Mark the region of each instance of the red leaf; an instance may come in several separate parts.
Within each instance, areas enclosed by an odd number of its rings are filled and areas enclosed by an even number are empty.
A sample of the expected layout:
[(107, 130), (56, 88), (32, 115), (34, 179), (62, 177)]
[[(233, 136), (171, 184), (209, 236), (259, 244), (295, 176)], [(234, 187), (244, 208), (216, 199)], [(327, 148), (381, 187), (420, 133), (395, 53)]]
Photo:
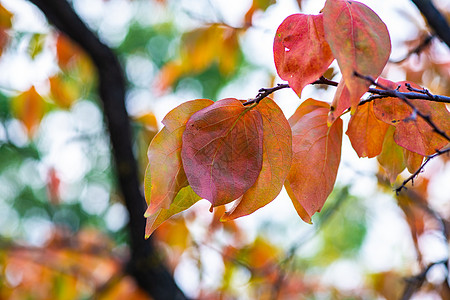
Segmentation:
[(226, 204), (242, 196), (255, 182), (261, 170), (263, 149), (263, 126), (261, 114), (256, 110), (244, 106), (238, 99), (228, 98), (219, 101), (208, 107), (203, 109), (192, 115), (186, 126), (186, 130), (183, 135), (183, 142), (181, 156), (189, 184), (198, 195), (208, 200), (215, 206)]
[[(377, 118), (396, 127), (394, 139), (397, 144), (411, 151), (419, 154), (425, 156), (435, 153), (436, 149), (440, 149), (447, 145), (448, 141), (433, 130), (434, 129), (419, 116), (414, 116), (412, 108), (407, 105), (403, 100), (396, 98), (386, 98), (382, 99), (377, 99), (374, 103), (374, 111)], [(444, 103), (440, 103), (427, 100), (409, 99), (408, 101), (419, 111), (425, 115), (429, 116), (434, 124), (441, 130), (450, 135), (450, 113), (447, 109)], [(396, 86), (401, 85), (399, 91), (402, 92), (409, 92), (405, 85), (406, 82), (397, 82)], [(420, 87), (411, 83), (411, 87), (420, 88)]]
[[(293, 159), (291, 169), (287, 178), (285, 185), (289, 195), (300, 217), (306, 222), (310, 223), (312, 215), (316, 212), (320, 211), (323, 205), (334, 186), (338, 168), (340, 162), (343, 124), (341, 119), (337, 119), (329, 128), (327, 124), (327, 118), (330, 106), (326, 103), (312, 99), (308, 99), (300, 105), (300, 106), (290, 119), (293, 135)], [(291, 119), (296, 121), (291, 123)]]
[(275, 36), (273, 48), (275, 65), (279, 76), (283, 79), (288, 81), (292, 89), (300, 96), (303, 88), (308, 84), (316, 80), (323, 74), (334, 59), (329, 46), (324, 37), (323, 22), (323, 14), (315, 15), (295, 14), (286, 18), (279, 27)]
[(367, 157), (371, 158), (376, 156), (381, 153), (383, 144), (384, 138), (388, 129), (389, 125), (377, 119), (373, 111), (373, 102), (369, 102), (369, 103), (359, 106), (355, 114), (351, 117), (346, 134), (348, 135), (352, 145), (359, 157)]
[(181, 151), (182, 135), (185, 130), (186, 123), (192, 114), (197, 111), (210, 105), (214, 102), (205, 98), (196, 100), (185, 102), (168, 113), (163, 120), (163, 124), (166, 125), (154, 138), (151, 143), (148, 150), (149, 165), (148, 165), (145, 177), (145, 192), (146, 200), (149, 206), (145, 214), (146, 217), (151, 216), (161, 208), (168, 209), (180, 189), (188, 185), (186, 176), (182, 166), (181, 157)]
[(256, 108), (261, 114), (263, 122), (263, 158), (262, 169), (256, 182), (243, 196), (230, 211), (225, 214), (221, 220), (224, 221), (233, 219), (250, 214), (269, 203), (279, 194), (290, 169), (292, 158), (292, 134), (290, 126), (283, 113), (276, 103), (271, 98), (264, 98)]
[(365, 5), (355, 1), (327, 0), (323, 9), (325, 38), (329, 44), (333, 54), (337, 61), (342, 73), (343, 78), (350, 92), (351, 99), (352, 113), (356, 110), (360, 97), (368, 90), (370, 83), (353, 75), (355, 71), (363, 75), (370, 76), (375, 78), (379, 76), (387, 62), (390, 54), (391, 48), (390, 38), (386, 26), (378, 16), (369, 8)]

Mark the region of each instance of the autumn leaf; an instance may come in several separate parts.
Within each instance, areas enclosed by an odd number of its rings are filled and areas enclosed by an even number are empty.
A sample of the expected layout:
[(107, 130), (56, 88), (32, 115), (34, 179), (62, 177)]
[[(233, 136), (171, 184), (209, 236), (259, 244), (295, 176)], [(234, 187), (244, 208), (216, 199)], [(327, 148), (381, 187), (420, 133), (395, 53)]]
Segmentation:
[(213, 101), (206, 99), (198, 99), (183, 103), (168, 113), (162, 121), (165, 126), (154, 138), (151, 143), (148, 150), (149, 165), (145, 177), (145, 194), (148, 207), (145, 216), (148, 217), (156, 213), (161, 208), (168, 209), (179, 191), (188, 184), (181, 160), (181, 150), (182, 136), (185, 130), (186, 123), (192, 114), (212, 104)]
[(190, 186), (188, 186), (181, 189), (178, 193), (173, 201), (170, 205), (168, 209), (161, 208), (154, 213), (148, 216), (146, 221), (145, 238), (148, 238), (154, 231), (161, 224), (172, 216), (190, 208), (194, 204), (201, 199), (192, 189)]
[(289, 82), (290, 87), (300, 96), (303, 88), (308, 84), (318, 79), (326, 71), (333, 60), (334, 59), (330, 48), (325, 39), (323, 25), (323, 14), (316, 15), (294, 14), (286, 18), (278, 28), (275, 37), (273, 47), (275, 65), (279, 76), (283, 79)]
[(51, 96), (54, 102), (61, 108), (65, 109), (69, 109), (76, 100), (80, 97), (81, 93), (78, 83), (74, 81), (68, 77), (66, 77), (61, 74), (57, 74), (49, 78), (50, 86)]
[[(441, 149), (448, 144), (447, 140), (436, 132), (423, 118), (413, 113), (413, 109), (402, 100), (397, 98), (385, 98), (381, 99), (377, 99), (374, 104), (374, 111), (377, 118), (396, 127), (394, 139), (397, 144), (411, 151), (419, 154), (425, 156), (435, 153), (437, 149)], [(419, 111), (425, 115), (430, 117), (433, 123), (441, 130), (450, 135), (450, 113), (447, 109), (444, 103), (440, 103), (427, 100), (412, 99), (407, 100)], [(404, 82), (398, 82), (399, 92), (409, 92)], [(412, 83), (408, 83), (415, 88), (421, 88)]]
[(385, 171), (390, 182), (392, 184), (394, 183), (397, 177), (405, 168), (403, 149), (395, 142), (393, 136), (396, 127), (390, 126), (387, 131), (383, 143), (382, 151), (377, 157), (378, 161)]
[(22, 93), (15, 97), (12, 101), (12, 109), (17, 119), (21, 120), (27, 130), (28, 136), (32, 137), (45, 113), (46, 105), (44, 100), (37, 92), (33, 85), (30, 89)]
[(404, 160), (406, 167), (410, 173), (414, 173), (417, 169), (418, 170), (422, 163), (424, 158), (423, 156), (419, 154), (408, 150), (404, 148), (403, 151), (404, 156)]
[(346, 133), (350, 140), (352, 145), (359, 157), (367, 157), (371, 158), (376, 156), (381, 153), (383, 144), (384, 138), (389, 127), (389, 125), (377, 119), (373, 111), (373, 102), (369, 102), (361, 106), (359, 106), (356, 112), (351, 118), (348, 125), (348, 129)]
[(234, 207), (221, 218), (222, 222), (250, 214), (269, 203), (279, 194), (290, 169), (292, 158), (292, 134), (290, 126), (283, 113), (276, 103), (271, 98), (264, 98), (256, 108), (261, 114), (263, 122), (263, 159), (261, 171), (256, 182), (243, 196), (235, 205)]
[(370, 83), (360, 78), (354, 76), (354, 72), (367, 76), (377, 78), (381, 73), (388, 60), (391, 50), (391, 46), (389, 34), (385, 24), (382, 21), (372, 10), (365, 5), (355, 1), (327, 0), (323, 9), (325, 38), (329, 45), (333, 54), (336, 59), (341, 70), (343, 78), (351, 96), (351, 101), (352, 113), (354, 113), (358, 104), (360, 97), (368, 90)]
[(79, 58), (82, 54), (82, 50), (73, 42), (66, 36), (60, 33), (56, 38), (56, 52), (57, 56), (58, 64), (61, 68), (61, 69), (65, 70)]
[(313, 214), (320, 211), (323, 205), (334, 186), (338, 168), (340, 162), (343, 124), (341, 119), (337, 119), (329, 128), (327, 122), (329, 107), (327, 103), (312, 99), (308, 99), (301, 104), (289, 121), (291, 125), (293, 136), (293, 159), (291, 168), (285, 184), (286, 189), (300, 217), (306, 222), (310, 223)]
[(233, 98), (227, 98), (219, 101), (193, 114), (186, 125), (186, 129), (182, 137), (183, 141), (181, 154), (183, 165), (189, 184), (198, 195), (210, 201), (213, 207), (226, 204), (242, 196), (255, 182), (261, 170), (263, 149), (263, 121), (259, 111), (243, 106), (241, 102)]
[(180, 57), (165, 64), (157, 76), (155, 86), (160, 92), (164, 91), (175, 83), (183, 76), (190, 74), (197, 74), (202, 72), (215, 63), (217, 64), (220, 72), (225, 75), (229, 75), (236, 70), (240, 53), (239, 50), (238, 30), (234, 28), (229, 27), (218, 24), (212, 24), (208, 26), (197, 28), (183, 35), (181, 44), (183, 45), (180, 51)]

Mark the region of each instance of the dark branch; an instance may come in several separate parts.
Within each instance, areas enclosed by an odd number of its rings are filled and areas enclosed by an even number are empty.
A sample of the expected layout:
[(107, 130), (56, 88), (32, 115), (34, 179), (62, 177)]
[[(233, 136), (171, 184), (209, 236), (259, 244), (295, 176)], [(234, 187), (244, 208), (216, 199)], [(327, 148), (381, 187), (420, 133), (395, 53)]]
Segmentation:
[(431, 42), (435, 36), (436, 35), (432, 35), (428, 34), (422, 41), (420, 44), (408, 52), (402, 59), (395, 61), (389, 61), (390, 63), (399, 64), (403, 62), (409, 58), (411, 56), (415, 54), (417, 55), (419, 54), (427, 48), (431, 43)]
[[(404, 94), (395, 90), (389, 89), (378, 83), (371, 77), (362, 75), (354, 71), (354, 75), (361, 78), (366, 80), (372, 84), (378, 87), (387, 92), (391, 93), (393, 97), (396, 97), (400, 99), (411, 108), (413, 109), (413, 114), (420, 116), (426, 123), (432, 127), (435, 132), (443, 137), (450, 142), (450, 137), (442, 130), (437, 127), (435, 123), (431, 120), (430, 116), (424, 114), (415, 107), (408, 99)], [(418, 93), (425, 96), (430, 97), (429, 95), (422, 93)], [(417, 97), (412, 99), (418, 99)], [(435, 96), (431, 95), (433, 99), (433, 97)]]
[[(450, 103), (450, 97), (445, 96), (441, 95), (436, 95), (432, 94), (426, 89), (421, 90), (415, 89), (411, 89), (412, 92), (401, 92), (388, 89), (369, 88), (367, 92), (373, 94), (370, 97), (360, 102), (359, 105), (362, 105), (373, 100), (378, 99), (389, 97), (394, 97), (410, 99), (426, 100), (435, 102), (446, 103)], [(255, 98), (247, 100), (243, 105), (249, 105), (255, 103), (259, 103), (263, 99), (276, 91), (286, 88), (290, 88), (289, 84), (277, 84), (277, 86), (270, 88), (261, 88)], [(311, 83), (313, 85), (321, 84), (333, 86), (338, 86), (338, 82), (333, 81), (326, 78), (322, 76), (317, 80)], [(371, 82), (376, 82), (371, 78), (370, 78)], [(376, 83), (373, 85), (377, 85)]]
[(396, 194), (399, 195), (399, 193), (405, 188), (406, 190), (406, 184), (411, 181), (413, 185), (414, 179), (421, 173), (423, 169), (430, 160), (438, 156), (442, 155), (446, 153), (450, 153), (450, 148), (447, 149), (443, 150), (437, 150), (437, 152), (432, 155), (428, 156), (424, 162), (422, 164), (413, 174), (403, 181), (401, 185), (395, 189)]
[(449, 48), (450, 46), (450, 27), (445, 18), (437, 9), (433, 4), (431, 0), (411, 0), (417, 7), (426, 19), (430, 26), (434, 31), (442, 40), (442, 41), (446, 43)]
[(291, 87), (287, 84), (279, 84), (275, 87), (271, 88), (263, 88), (259, 89), (258, 93), (256, 97), (252, 99), (250, 99), (244, 103), (242, 104), (244, 105), (248, 105), (256, 103), (258, 103), (266, 97), (278, 90)]
[(175, 283), (173, 278), (164, 265), (152, 241), (144, 239), (145, 221), (143, 216), (145, 209), (145, 202), (140, 190), (140, 184), (137, 165), (132, 149), (132, 140), (129, 119), (125, 107), (125, 85), (122, 70), (117, 58), (110, 48), (101, 42), (81, 20), (67, 1), (59, 0), (29, 0), (43, 12), (49, 21), (83, 48), (91, 58), (98, 71), (99, 91), (109, 132), (119, 185), (129, 214), (129, 219), (131, 258), (127, 270), (136, 280), (142, 289), (146, 290), (154, 299), (186, 299)]
[(410, 299), (412, 295), (420, 289), (425, 281), (427, 273), (436, 265), (440, 265), (441, 264), (445, 266), (447, 264), (447, 260), (444, 260), (436, 262), (430, 264), (419, 274), (415, 276), (406, 279), (406, 283), (407, 283), (402, 296), (401, 300), (406, 300)]

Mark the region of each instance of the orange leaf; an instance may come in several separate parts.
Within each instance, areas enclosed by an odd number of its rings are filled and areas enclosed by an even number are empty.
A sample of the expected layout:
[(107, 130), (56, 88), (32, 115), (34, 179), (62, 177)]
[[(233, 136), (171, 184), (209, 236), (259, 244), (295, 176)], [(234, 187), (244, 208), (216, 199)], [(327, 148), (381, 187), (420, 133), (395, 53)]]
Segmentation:
[(408, 150), (404, 148), (403, 151), (404, 156), (405, 164), (407, 168), (410, 173), (414, 173), (417, 169), (418, 170), (421, 165), (423, 161), (423, 156), (419, 154)]
[(355, 71), (365, 76), (378, 77), (386, 64), (390, 54), (391, 48), (390, 38), (386, 26), (378, 16), (369, 8), (364, 4), (354, 1), (332, 0), (327, 0), (323, 9), (325, 38), (329, 44), (333, 54), (336, 58), (346, 84), (349, 90), (351, 98), (352, 113), (356, 110), (360, 97), (368, 90), (370, 83), (353, 75)]
[(216, 102), (212, 105), (193, 114), (186, 125), (186, 130), (183, 135), (183, 141), (181, 155), (185, 171), (190, 185), (198, 195), (210, 201), (213, 207), (226, 204), (242, 196), (255, 182), (261, 170), (262, 164), (263, 142), (263, 122), (260, 112), (249, 107), (243, 106), (239, 100), (232, 98), (227, 98)]
[(69, 78), (65, 78), (60, 74), (53, 76), (49, 78), (50, 85), (50, 89), (52, 96), (52, 98), (56, 104), (60, 107), (65, 109), (69, 109), (72, 105), (80, 96), (80, 90), (78, 84)]
[(56, 52), (58, 61), (58, 65), (63, 69), (65, 69), (77, 59), (81, 55), (82, 51), (77, 44), (73, 42), (65, 35), (61, 33), (57, 35), (56, 42)]
[(384, 139), (382, 151), (377, 157), (377, 159), (380, 164), (386, 172), (391, 184), (394, 183), (397, 177), (405, 168), (404, 160), (403, 149), (395, 143), (393, 136), (395, 128), (396, 127), (390, 126), (387, 131)]
[(211, 26), (198, 28), (185, 34), (182, 39), (183, 46), (181, 52), (182, 65), (184, 70), (192, 72), (200, 72), (204, 70), (214, 62), (219, 62), (220, 70), (223, 74), (228, 74), (236, 69), (236, 66), (239, 48), (238, 49), (237, 31), (233, 28), (228, 27), (217, 24), (209, 25)]
[[(293, 159), (291, 169), (287, 178), (285, 186), (298, 213), (304, 221), (310, 223), (312, 215), (316, 212), (320, 211), (323, 205), (334, 186), (338, 168), (340, 162), (343, 124), (341, 119), (337, 119), (329, 128), (327, 124), (327, 118), (329, 107), (327, 103), (311, 99), (304, 101), (291, 118), (290, 122), (293, 134)], [(291, 119), (296, 120), (296, 122), (291, 122)], [(309, 112), (305, 114), (305, 110)]]
[(308, 84), (314, 81), (324, 74), (328, 67), (334, 59), (330, 48), (324, 37), (323, 18), (322, 14), (316, 15), (294, 14), (286, 18), (277, 29), (273, 47), (275, 65), (279, 76), (283, 79), (288, 81), (291, 88), (300, 96), (303, 88)]
[(355, 114), (351, 117), (346, 134), (348, 135), (352, 145), (359, 157), (367, 157), (371, 158), (376, 156), (381, 153), (383, 144), (384, 138), (389, 127), (389, 125), (376, 118), (373, 109), (373, 102), (369, 102), (369, 103), (359, 106)]
[(345, 83), (344, 79), (341, 79), (338, 85), (331, 105), (329, 114), (328, 119), (328, 124), (332, 124), (335, 120), (341, 116), (341, 114), (351, 106), (351, 102), (350, 93)]
[(168, 209), (181, 188), (188, 185), (187, 179), (181, 161), (181, 153), (182, 135), (185, 130), (186, 123), (192, 114), (210, 105), (214, 102), (205, 98), (186, 102), (175, 108), (167, 114), (163, 120), (164, 128), (155, 136), (150, 145), (148, 151), (149, 164), (145, 176), (145, 192), (146, 200), (149, 206), (145, 214), (146, 217), (153, 215), (161, 208)]
[[(394, 139), (397, 144), (411, 151), (419, 154), (425, 156), (435, 153), (436, 149), (440, 149), (449, 144), (447, 140), (434, 131), (434, 129), (419, 116), (414, 116), (412, 108), (407, 105), (401, 99), (395, 98), (386, 98), (376, 100), (374, 104), (374, 110), (376, 117), (385, 122), (396, 127)], [(441, 130), (450, 135), (450, 113), (447, 109), (444, 103), (440, 103), (427, 100), (409, 99), (408, 101), (419, 111), (425, 115), (429, 116), (434, 124)], [(403, 82), (396, 83), (401, 86), (399, 92), (409, 92)], [(418, 86), (411, 83), (414, 88), (421, 88)]]
[(256, 182), (243, 196), (230, 211), (225, 214), (221, 220), (224, 221), (233, 219), (250, 214), (269, 203), (279, 194), (290, 169), (292, 158), (292, 134), (290, 126), (283, 113), (276, 103), (271, 98), (264, 98), (256, 108), (261, 114), (263, 122), (263, 159), (261, 171)]
[(16, 117), (23, 122), (27, 130), (29, 137), (33, 136), (34, 133), (45, 113), (45, 102), (41, 96), (37, 92), (33, 85), (29, 90), (22, 93), (13, 99), (12, 104), (12, 108)]
[(4, 7), (4, 6), (0, 4), (0, 28), (3, 29), (7, 29), (11, 28), (12, 24), (12, 22), (13, 14), (5, 8)]

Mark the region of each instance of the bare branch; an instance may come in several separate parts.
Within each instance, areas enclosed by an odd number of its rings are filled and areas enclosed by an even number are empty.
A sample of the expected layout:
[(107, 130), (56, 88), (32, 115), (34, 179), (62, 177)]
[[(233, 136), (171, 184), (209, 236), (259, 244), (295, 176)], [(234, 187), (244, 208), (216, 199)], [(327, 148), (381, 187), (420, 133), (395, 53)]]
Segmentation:
[(258, 103), (266, 97), (278, 90), (291, 87), (287, 84), (278, 84), (278, 85), (272, 88), (263, 88), (259, 89), (258, 93), (255, 98), (251, 99), (242, 104), (245, 105), (249, 105), (254, 103)]
[[(395, 90), (390, 89), (378, 83), (371, 77), (362, 75), (354, 71), (354, 75), (361, 78), (366, 80), (369, 82), (385, 91), (391, 93), (392, 97), (396, 97), (400, 99), (411, 108), (413, 109), (413, 114), (416, 114), (422, 118), (426, 123), (432, 127), (435, 132), (443, 137), (450, 142), (450, 137), (442, 130), (437, 127), (435, 123), (431, 120), (430, 116), (424, 114), (415, 107), (408, 99), (404, 94)], [(422, 92), (417, 94), (425, 96), (429, 98), (430, 96)], [(430, 95), (432, 99), (435, 95)], [(411, 98), (414, 99), (420, 99), (418, 98)], [(430, 99), (428, 100), (435, 101)]]
[(450, 27), (446, 19), (437, 9), (433, 4), (431, 0), (411, 0), (417, 7), (423, 15), (427, 21), (430, 26), (441, 39), (446, 43), (449, 48), (450, 46)]
[(447, 149), (443, 150), (438, 150), (432, 155), (428, 156), (424, 162), (422, 164), (413, 174), (403, 181), (401, 185), (395, 189), (396, 194), (398, 195), (402, 190), (402, 189), (406, 189), (406, 184), (411, 181), (413, 185), (414, 181), (414, 179), (421, 173), (426, 164), (432, 159), (436, 157), (446, 153), (450, 153), (450, 148)]
[[(450, 97), (445, 96), (441, 95), (436, 95), (432, 94), (426, 89), (421, 90), (415, 89), (411, 89), (412, 92), (408, 92), (410, 93), (396, 91), (389, 89), (385, 89), (369, 88), (367, 92), (373, 94), (370, 97), (360, 102), (359, 105), (362, 105), (368, 102), (378, 99), (389, 97), (397, 97), (399, 98), (425, 100), (436, 102), (445, 103), (450, 103)], [(250, 99), (242, 105), (249, 105), (255, 103), (259, 103), (260, 101), (274, 92), (286, 88), (290, 88), (289, 84), (277, 84), (277, 86), (270, 88), (261, 88), (255, 98)], [(337, 87), (338, 82), (333, 81), (326, 78), (322, 76), (317, 80), (311, 83), (313, 85), (321, 84), (333, 86)], [(377, 86), (380, 86), (370, 77), (370, 82)]]
[(440, 265), (441, 264), (445, 265), (447, 264), (447, 260), (444, 260), (436, 262), (430, 264), (419, 274), (415, 276), (406, 279), (406, 286), (402, 296), (401, 300), (406, 300), (410, 299), (412, 295), (420, 289), (424, 282), (425, 282), (427, 273), (436, 265)]
[(419, 45), (410, 50), (402, 59), (395, 61), (391, 61), (391, 60), (388, 62), (395, 64), (399, 64), (405, 61), (411, 56), (415, 54), (417, 55), (419, 54), (423, 51), (430, 45), (431, 45), (431, 41), (435, 38), (435, 35), (432, 35), (428, 34), (422, 41)]

